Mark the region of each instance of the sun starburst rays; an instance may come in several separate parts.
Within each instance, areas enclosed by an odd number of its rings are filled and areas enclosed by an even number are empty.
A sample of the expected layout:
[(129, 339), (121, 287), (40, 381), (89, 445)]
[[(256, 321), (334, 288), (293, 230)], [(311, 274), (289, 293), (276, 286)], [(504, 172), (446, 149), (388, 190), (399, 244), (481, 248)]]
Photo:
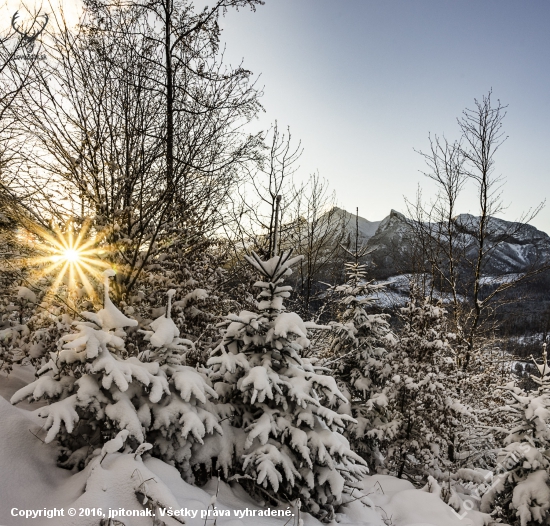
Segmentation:
[(85, 224), (76, 235), (71, 224), (66, 228), (65, 233), (58, 229), (52, 233), (40, 227), (36, 227), (31, 230), (32, 238), (28, 243), (42, 255), (28, 259), (27, 264), (36, 270), (36, 279), (54, 276), (53, 280), (49, 286), (49, 290), (56, 292), (65, 284), (70, 292), (79, 288), (79, 282), (90, 298), (95, 297), (95, 291), (90, 278), (100, 281), (102, 272), (111, 265), (99, 257), (109, 251), (107, 247), (102, 246), (106, 233), (94, 235), (90, 235), (89, 225)]

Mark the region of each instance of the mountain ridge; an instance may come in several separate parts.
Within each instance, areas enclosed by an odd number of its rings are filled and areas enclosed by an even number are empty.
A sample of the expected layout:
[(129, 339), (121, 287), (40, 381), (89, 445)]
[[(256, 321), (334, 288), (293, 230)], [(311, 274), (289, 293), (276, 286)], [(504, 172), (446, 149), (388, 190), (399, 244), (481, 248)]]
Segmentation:
[[(490, 252), (483, 269), (484, 275), (499, 275), (524, 272), (535, 265), (550, 262), (550, 236), (532, 225), (491, 217), (488, 223), (487, 244)], [(414, 271), (412, 267), (413, 239), (410, 223), (402, 213), (392, 209), (389, 215), (380, 221), (370, 221), (360, 216), (358, 218), (360, 243), (367, 248), (369, 253), (365, 258), (365, 262), (370, 266), (377, 277), (386, 277)], [(474, 258), (477, 250), (475, 237), (479, 222), (479, 217), (466, 213), (456, 215), (453, 222), (457, 235), (467, 256)], [(355, 235), (355, 215), (338, 208), (339, 216), (348, 219), (347, 227), (348, 235)]]

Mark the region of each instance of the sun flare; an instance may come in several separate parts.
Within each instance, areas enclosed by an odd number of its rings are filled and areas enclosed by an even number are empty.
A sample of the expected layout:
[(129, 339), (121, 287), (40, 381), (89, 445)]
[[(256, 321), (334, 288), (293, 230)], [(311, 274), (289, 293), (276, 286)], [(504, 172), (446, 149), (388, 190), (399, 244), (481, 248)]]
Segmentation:
[(70, 291), (82, 286), (90, 298), (95, 296), (94, 288), (90, 280), (90, 276), (99, 282), (102, 278), (102, 272), (111, 266), (100, 257), (109, 250), (100, 245), (104, 235), (90, 236), (89, 225), (84, 225), (76, 235), (70, 224), (65, 232), (56, 230), (52, 233), (40, 228), (32, 229), (33, 239), (32, 246), (43, 255), (29, 259), (27, 264), (37, 269), (37, 279), (48, 276), (55, 276), (49, 290), (56, 291), (65, 283)]

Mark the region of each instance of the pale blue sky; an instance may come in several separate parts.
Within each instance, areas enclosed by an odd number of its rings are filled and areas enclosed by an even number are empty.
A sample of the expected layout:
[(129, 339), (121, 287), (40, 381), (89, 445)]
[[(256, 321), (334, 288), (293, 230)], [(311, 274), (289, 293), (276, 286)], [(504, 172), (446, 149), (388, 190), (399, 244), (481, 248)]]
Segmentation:
[[(268, 0), (254, 13), (244, 10), (229, 13), (222, 22), (227, 58), (233, 63), (244, 59), (244, 66), (261, 75), (259, 82), (266, 89), (262, 102), (266, 110), (257, 125), (266, 127), (277, 118), (280, 126), (288, 126), (305, 149), (301, 164), (303, 176), (316, 170), (330, 182), (343, 206), (352, 211), (358, 205), (362, 216), (372, 220), (382, 219), (393, 208), (404, 211), (403, 195), (414, 196), (418, 182), (426, 185), (420, 172), (423, 161), (413, 148), (428, 150), (428, 132), (457, 136), (456, 117), (492, 87), (494, 96), (509, 106), (504, 128), (509, 137), (497, 158), (497, 171), (507, 178), (503, 196), (510, 206), (505, 218), (512, 219), (550, 195), (549, 143), (550, 139), (550, 3), (546, 0), (519, 1), (493, 0)], [(532, 223), (550, 233), (550, 203)], [(461, 207), (463, 212), (475, 212), (475, 203), (466, 195)]]

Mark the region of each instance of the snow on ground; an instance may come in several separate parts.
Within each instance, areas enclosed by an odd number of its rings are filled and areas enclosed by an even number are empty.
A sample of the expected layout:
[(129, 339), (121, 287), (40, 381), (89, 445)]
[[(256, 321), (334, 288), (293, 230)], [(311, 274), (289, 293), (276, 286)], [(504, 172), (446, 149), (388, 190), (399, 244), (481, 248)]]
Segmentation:
[[(409, 300), (410, 294), (410, 282), (414, 275), (408, 274), (399, 274), (387, 278), (381, 281), (376, 281), (375, 284), (385, 284), (386, 288), (373, 296), (375, 305), (381, 308), (395, 308), (405, 306)], [(482, 276), (479, 283), (484, 286), (489, 285), (493, 286), (510, 283), (519, 279), (524, 275), (521, 273), (510, 273), (505, 275), (495, 276)], [(443, 304), (447, 304), (452, 303), (453, 299), (452, 294), (448, 293), (443, 293), (437, 290), (433, 290), (433, 296), (435, 300), (441, 300)], [(418, 282), (425, 278), (427, 290), (429, 287), (431, 277), (426, 274), (424, 275), (416, 275), (414, 279)], [(459, 301), (464, 301), (463, 296), (458, 296)]]
[[(385, 526), (389, 525), (404, 526), (483, 526), (484, 520), (482, 514), (475, 512), (469, 512), (461, 517), (451, 508), (443, 503), (437, 494), (415, 489), (410, 482), (386, 475), (367, 476), (362, 482), (364, 492), (372, 502), (381, 518), (381, 523), (374, 522), (366, 524)], [(348, 505), (346, 512), (347, 520), (343, 521), (359, 525), (365, 508), (361, 508), (357, 502)]]
[(378, 308), (394, 309), (398, 307), (402, 307), (406, 305), (408, 301), (408, 297), (398, 292), (387, 289), (377, 293), (373, 295), (374, 303)]
[[(410, 285), (413, 275), (409, 274), (401, 274), (393, 276), (381, 281), (376, 281), (375, 284), (380, 285), (384, 285), (387, 287), (373, 296), (374, 304), (381, 308), (393, 309), (405, 306), (408, 302), (410, 298)], [(449, 293), (442, 293), (437, 290), (433, 290), (432, 295), (435, 300), (441, 300), (443, 304), (448, 304), (452, 302), (454, 297)], [(419, 281), (425, 278), (427, 290), (429, 287), (429, 281), (430, 277), (427, 275), (417, 275), (414, 280)], [(463, 301), (462, 295), (458, 300)]]
[[(23, 367), (19, 367), (15, 366), (13, 370), (8, 376), (3, 373), (0, 373), (0, 395), (8, 401), (16, 391), (35, 380), (34, 369), (31, 365)], [(19, 407), (23, 407), (23, 405), (19, 405)], [(30, 405), (26, 406), (30, 408)]]
[[(216, 508), (227, 512), (229, 516), (219, 516), (215, 526), (286, 526), (295, 526), (297, 518), (277, 517), (258, 517), (258, 513), (270, 506), (254, 501), (239, 484), (218, 483), (215, 479), (203, 488), (190, 485), (181, 479), (176, 469), (157, 459), (149, 457), (143, 460), (134, 454), (115, 453), (96, 456), (81, 473), (58, 468), (55, 460), (59, 451), (54, 444), (44, 444), (39, 418), (34, 411), (12, 406), (7, 400), (21, 385), (33, 379), (28, 370), (17, 371), (8, 378), (0, 376), (0, 518), (0, 526), (99, 526), (100, 520), (97, 516), (67, 517), (68, 508), (101, 508), (105, 514), (109, 508), (142, 511), (152, 504), (165, 508), (197, 510), (196, 517), (185, 517), (184, 522), (190, 526), (213, 526), (215, 521), (201, 518), (201, 511), (208, 509), (218, 489)], [(362, 490), (354, 490), (353, 497), (358, 499), (345, 506), (336, 518), (339, 523), (347, 525), (382, 526), (479, 526), (484, 523), (477, 517), (460, 519), (437, 495), (416, 489), (408, 482), (384, 475), (366, 476), (362, 483)], [(12, 508), (23, 510), (65, 508), (65, 517), (31, 519), (12, 516)], [(152, 517), (119, 517), (120, 524), (127, 526), (152, 526)], [(322, 526), (317, 520), (303, 513), (304, 526)], [(255, 517), (239, 517), (236, 513), (246, 509), (257, 512)], [(145, 507), (137, 500), (136, 491), (149, 497)], [(169, 526), (181, 524), (172, 518), (166, 516), (161, 519)]]
[(511, 273), (498, 276), (484, 276), (480, 278), (480, 285), (492, 285), (497, 286), (495, 285), (507, 284), (511, 283), (520, 279), (524, 276), (524, 273)]

